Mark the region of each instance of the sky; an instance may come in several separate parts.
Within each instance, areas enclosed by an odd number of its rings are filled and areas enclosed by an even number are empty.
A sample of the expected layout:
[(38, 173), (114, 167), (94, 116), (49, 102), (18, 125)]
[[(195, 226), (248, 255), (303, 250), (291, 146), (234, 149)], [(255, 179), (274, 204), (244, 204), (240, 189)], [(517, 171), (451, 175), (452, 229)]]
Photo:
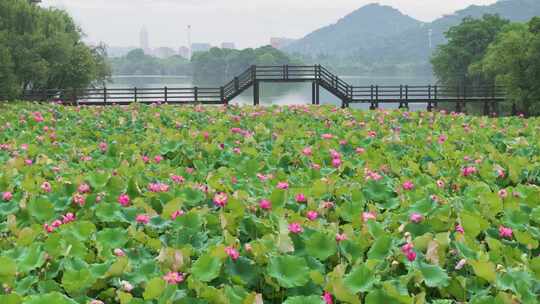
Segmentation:
[(422, 21), (429, 22), (443, 15), (452, 13), (473, 4), (486, 5), (494, 3), (498, 0), (42, 0), (42, 6), (54, 6), (63, 8), (70, 12), (87, 36), (85, 40), (91, 43), (103, 42), (110, 46), (139, 46), (139, 34), (143, 25), (148, 29), (150, 47), (168, 46), (177, 48), (187, 44), (187, 26), (192, 25), (192, 42), (206, 42), (217, 46), (224, 42), (234, 42), (238, 48), (253, 47), (269, 44), (270, 37), (279, 37), (300, 38), (314, 30), (326, 25), (334, 23), (340, 18), (365, 5), (374, 2), (395, 7), (405, 14)]

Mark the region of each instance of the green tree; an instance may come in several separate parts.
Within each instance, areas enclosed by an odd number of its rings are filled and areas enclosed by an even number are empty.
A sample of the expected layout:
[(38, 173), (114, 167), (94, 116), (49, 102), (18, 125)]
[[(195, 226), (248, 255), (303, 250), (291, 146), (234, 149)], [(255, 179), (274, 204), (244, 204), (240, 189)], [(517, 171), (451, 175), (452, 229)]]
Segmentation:
[(470, 73), (470, 67), (475, 64), (478, 64), (483, 58), (489, 46), (495, 39), (497, 35), (510, 21), (503, 19), (497, 15), (485, 15), (480, 19), (475, 19), (470, 17), (464, 18), (461, 24), (450, 28), (451, 29), (444, 34), (448, 40), (446, 44), (439, 46), (431, 60), (434, 72), (439, 81), (448, 86), (469, 85), (492, 85), (494, 79), (482, 74), (474, 73)]
[(2, 41), (0, 51), (0, 61), (7, 65), (2, 64), (1, 85), (2, 94), (13, 96), (27, 89), (41, 90), (46, 88), (67, 89), (85, 88), (94, 84), (105, 81), (110, 73), (109, 68), (104, 59), (105, 54), (103, 46), (89, 47), (82, 42), (82, 31), (65, 11), (57, 9), (47, 9), (32, 5), (27, 0), (2, 0), (0, 4), (0, 36)]
[(505, 27), (504, 31), (500, 33), (494, 43), (490, 45), (486, 55), (481, 62), (472, 68), (473, 72), (495, 78), (498, 84), (502, 85), (506, 88), (508, 97), (511, 102), (517, 105), (519, 111), (529, 115), (540, 115), (540, 17), (535, 17), (527, 24), (515, 23)]

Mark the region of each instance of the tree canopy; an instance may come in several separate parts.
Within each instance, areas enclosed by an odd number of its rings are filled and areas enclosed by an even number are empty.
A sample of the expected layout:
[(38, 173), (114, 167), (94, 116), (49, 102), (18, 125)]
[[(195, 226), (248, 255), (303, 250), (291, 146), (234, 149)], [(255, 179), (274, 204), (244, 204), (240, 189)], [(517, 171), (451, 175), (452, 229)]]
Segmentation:
[(503, 19), (497, 15), (485, 15), (480, 19), (476, 19), (469, 17), (463, 19), (462, 23), (449, 29), (445, 34), (448, 41), (446, 44), (439, 46), (432, 59), (433, 71), (441, 83), (451, 86), (464, 85), (489, 85), (493, 84), (493, 79), (484, 77), (486, 75), (474, 73), (470, 73), (469, 67), (480, 62), (484, 57), (489, 45), (494, 41), (498, 34), (510, 21)]
[(22, 90), (29, 89), (58, 88), (58, 89), (85, 88), (97, 82), (104, 81), (110, 73), (106, 59), (104, 46), (90, 47), (82, 42), (83, 33), (73, 20), (65, 11), (57, 9), (46, 9), (31, 4), (25, 0), (2, 0), (0, 4), (0, 94), (9, 97), (16, 97)]
[(190, 62), (186, 59), (178, 55), (167, 58), (159, 58), (145, 54), (142, 49), (136, 49), (131, 51), (123, 57), (109, 59), (112, 68), (113, 74), (118, 75), (186, 75), (191, 73), (191, 69)]
[(265, 46), (255, 49), (247, 48), (249, 49), (240, 50), (213, 48), (206, 52), (198, 52), (193, 55), (192, 60), (193, 74), (194, 82), (204, 84), (221, 85), (230, 80), (241, 73), (251, 65), (277, 65), (294, 64), (296, 62), (284, 53), (270, 46)]

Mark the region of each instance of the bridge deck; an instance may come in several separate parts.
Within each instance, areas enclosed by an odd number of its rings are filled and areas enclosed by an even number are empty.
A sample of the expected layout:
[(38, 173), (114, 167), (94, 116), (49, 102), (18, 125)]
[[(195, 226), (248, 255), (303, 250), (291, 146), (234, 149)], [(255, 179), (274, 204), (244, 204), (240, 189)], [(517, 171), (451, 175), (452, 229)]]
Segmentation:
[(434, 85), (414, 86), (409, 85), (387, 86), (372, 85), (368, 86), (353, 86), (325, 68), (319, 65), (301, 66), (285, 65), (281, 66), (252, 66), (223, 86), (215, 88), (204, 88), (200, 87), (186, 88), (138, 88), (57, 90), (59, 89), (25, 91), (23, 98), (29, 100), (37, 100), (41, 101), (62, 100), (74, 104), (92, 105), (101, 104), (128, 104), (132, 102), (147, 103), (161, 102), (175, 104), (201, 103), (206, 104), (226, 104), (252, 86), (254, 94), (254, 105), (259, 104), (260, 94), (260, 83), (267, 82), (291, 83), (296, 82), (312, 82), (312, 104), (320, 104), (319, 89), (322, 87), (340, 99), (344, 108), (353, 103), (369, 103), (371, 108), (377, 108), (379, 103), (399, 103), (399, 107), (408, 107), (408, 103), (426, 103), (429, 110), (440, 103), (449, 102), (456, 103), (458, 108), (467, 103), (483, 103), (486, 111), (495, 107), (495, 104), (506, 99), (504, 89), (496, 86), (470, 87), (454, 87)]

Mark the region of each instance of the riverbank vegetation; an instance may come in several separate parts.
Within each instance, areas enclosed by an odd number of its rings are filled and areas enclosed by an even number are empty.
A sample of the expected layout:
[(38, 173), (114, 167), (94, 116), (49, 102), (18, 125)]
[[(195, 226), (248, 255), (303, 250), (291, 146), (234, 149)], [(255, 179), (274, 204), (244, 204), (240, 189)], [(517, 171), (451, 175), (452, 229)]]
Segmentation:
[(0, 5), (0, 94), (4, 97), (13, 97), (19, 95), (24, 89), (35, 89), (56, 88), (60, 89), (85, 88), (93, 84), (105, 82), (111, 71), (105, 59), (105, 50), (103, 46), (90, 47), (82, 41), (83, 33), (73, 20), (65, 11), (57, 9), (46, 9), (32, 4), (25, 0), (1, 0)]
[(491, 85), (503, 85), (507, 91), (508, 101), (517, 105), (519, 111), (528, 115), (540, 115), (540, 17), (535, 17), (527, 23), (512, 23), (495, 15), (485, 15), (482, 19), (465, 18), (461, 24), (450, 29), (446, 34), (448, 43), (439, 47), (432, 60), (434, 72), (439, 80), (444, 84), (453, 86), (462, 85), (472, 86)]

